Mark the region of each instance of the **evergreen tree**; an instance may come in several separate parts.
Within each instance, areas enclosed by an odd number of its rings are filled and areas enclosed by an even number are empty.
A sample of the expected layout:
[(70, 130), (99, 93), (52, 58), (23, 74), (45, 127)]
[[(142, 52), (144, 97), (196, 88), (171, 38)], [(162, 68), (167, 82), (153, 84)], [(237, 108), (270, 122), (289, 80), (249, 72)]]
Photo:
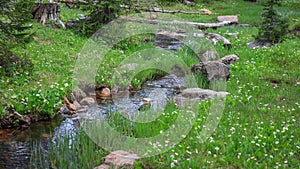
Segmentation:
[(0, 57), (0, 67), (8, 67), (11, 62), (15, 61), (16, 57), (11, 53), (11, 49), (17, 46), (26, 44), (31, 39), (31, 35), (29, 23), (32, 17), (29, 11), (32, 4), (32, 0), (0, 0)]
[(277, 43), (282, 41), (284, 37), (287, 33), (288, 27), (288, 23), (287, 19), (283, 17), (275, 10), (275, 6), (280, 4), (280, 0), (268, 0), (266, 4), (264, 4), (264, 10), (262, 14), (262, 21), (259, 28), (259, 32), (257, 38), (259, 41), (266, 42)]

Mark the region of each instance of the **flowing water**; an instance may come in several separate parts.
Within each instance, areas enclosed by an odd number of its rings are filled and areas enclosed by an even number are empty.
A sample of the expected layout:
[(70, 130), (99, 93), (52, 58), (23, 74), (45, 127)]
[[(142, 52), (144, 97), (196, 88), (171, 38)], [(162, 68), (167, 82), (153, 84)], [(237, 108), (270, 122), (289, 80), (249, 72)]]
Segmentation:
[[(76, 137), (79, 124), (79, 119), (86, 116), (88, 113), (81, 113), (78, 117), (72, 118), (67, 118), (64, 120), (53, 119), (52, 121), (35, 123), (28, 128), (20, 130), (0, 130), (0, 169), (25, 169), (30, 168), (30, 163), (31, 151), (33, 147), (38, 145), (43, 147), (43, 153), (46, 154), (51, 141), (53, 144), (65, 136), (72, 137)], [(126, 101), (117, 99), (113, 100), (101, 100), (96, 108), (101, 110), (102, 114), (105, 116), (108, 112), (121, 110), (128, 112), (129, 115), (133, 115), (140, 110), (140, 108), (144, 105), (143, 98), (147, 98), (151, 100), (150, 103), (153, 109), (162, 109), (170, 98), (172, 98), (177, 92), (173, 89), (182, 87), (183, 81), (171, 75), (172, 76), (167, 76), (158, 81), (150, 82), (147, 83), (146, 87), (139, 91), (135, 94), (128, 97), (127, 103)]]

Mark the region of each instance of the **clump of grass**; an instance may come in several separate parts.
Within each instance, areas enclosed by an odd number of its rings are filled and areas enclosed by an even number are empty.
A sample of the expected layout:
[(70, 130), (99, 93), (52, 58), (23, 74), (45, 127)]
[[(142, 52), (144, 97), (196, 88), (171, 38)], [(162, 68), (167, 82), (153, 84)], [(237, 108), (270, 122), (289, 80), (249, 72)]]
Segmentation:
[[(39, 145), (34, 145), (31, 157), (31, 168), (40, 168), (51, 169), (49, 168), (73, 169), (84, 168), (91, 169), (100, 164), (103, 163), (103, 157), (108, 153), (104, 150), (99, 148), (83, 130), (79, 130), (75, 137), (67, 135), (59, 139), (54, 142), (50, 142), (48, 149)], [(49, 139), (52, 140), (52, 138)]]

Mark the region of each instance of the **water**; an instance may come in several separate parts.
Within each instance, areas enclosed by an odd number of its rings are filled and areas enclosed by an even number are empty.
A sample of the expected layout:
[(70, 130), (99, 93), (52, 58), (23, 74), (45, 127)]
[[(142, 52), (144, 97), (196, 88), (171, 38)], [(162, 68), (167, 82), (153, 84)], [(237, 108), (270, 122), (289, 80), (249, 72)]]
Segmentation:
[(69, 144), (72, 145), (72, 140), (76, 138), (80, 119), (83, 118), (100, 118), (95, 116), (101, 114), (104, 119), (109, 112), (126, 111), (130, 117), (131, 116), (138, 112), (142, 107), (144, 105), (142, 99), (147, 97), (151, 100), (150, 104), (154, 110), (163, 109), (168, 100), (176, 94), (174, 88), (181, 87), (182, 81), (173, 76), (165, 76), (167, 77), (160, 79), (162, 80), (147, 83), (147, 86), (133, 95), (129, 96), (126, 98), (117, 98), (114, 100), (101, 100), (98, 106), (91, 109), (87, 112), (78, 114), (78, 117), (72, 118), (67, 118), (64, 120), (59, 120), (55, 119), (51, 121), (35, 123), (26, 129), (18, 130), (0, 130), (0, 169), (26, 169), (30, 168), (31, 154), (32, 149), (38, 145), (43, 147), (41, 156), (47, 154), (47, 150), (51, 142), (54, 144), (66, 136), (71, 138)]
[(51, 120), (53, 121), (35, 123), (26, 129), (14, 130), (0, 130), (0, 169), (28, 169), (30, 165), (31, 150), (34, 143), (38, 143), (46, 149), (49, 145), (50, 139), (50, 135), (53, 131), (55, 127), (59, 125), (61, 121), (59, 120)]

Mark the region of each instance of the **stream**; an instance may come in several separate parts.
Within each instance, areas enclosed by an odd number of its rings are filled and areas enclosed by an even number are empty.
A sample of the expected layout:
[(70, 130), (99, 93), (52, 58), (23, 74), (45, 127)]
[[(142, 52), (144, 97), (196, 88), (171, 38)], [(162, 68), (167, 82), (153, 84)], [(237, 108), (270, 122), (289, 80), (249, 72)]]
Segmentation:
[[(31, 154), (32, 148), (37, 145), (42, 146), (45, 151), (41, 152), (47, 154), (47, 150), (51, 142), (55, 142), (61, 139), (65, 136), (72, 136), (76, 137), (76, 132), (79, 126), (79, 122), (80, 118), (86, 118), (86, 115), (91, 115), (91, 113), (79, 113), (77, 117), (61, 119), (54, 119), (50, 121), (40, 122), (36, 123), (25, 129), (5, 130), (0, 130), (0, 169), (25, 169), (30, 168)], [(134, 94), (129, 96), (129, 104), (122, 104), (120, 105), (118, 101), (106, 100), (100, 100), (96, 109), (100, 109), (104, 116), (110, 111), (116, 111), (121, 109), (126, 111), (131, 115), (138, 111), (144, 104), (142, 100), (144, 98), (149, 98), (151, 101), (151, 106), (155, 109), (159, 109), (163, 108), (169, 99), (176, 95), (174, 88), (181, 88), (184, 82), (173, 75), (168, 76), (164, 77), (160, 80), (152, 82), (148, 82), (143, 89)]]

